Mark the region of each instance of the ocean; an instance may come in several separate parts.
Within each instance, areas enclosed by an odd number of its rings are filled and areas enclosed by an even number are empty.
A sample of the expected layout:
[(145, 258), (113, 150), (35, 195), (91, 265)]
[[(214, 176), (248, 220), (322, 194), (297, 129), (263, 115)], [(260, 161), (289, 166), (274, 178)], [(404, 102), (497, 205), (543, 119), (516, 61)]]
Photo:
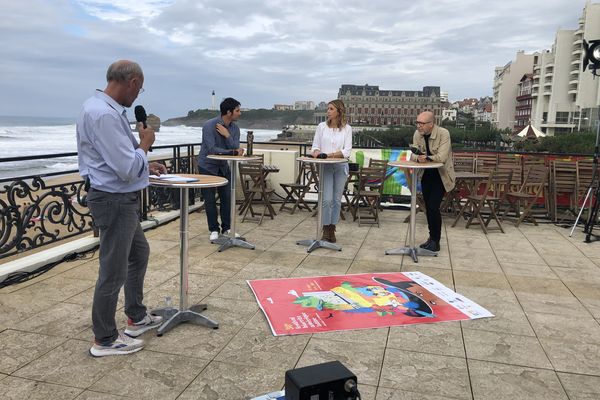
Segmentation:
[[(75, 119), (63, 118), (17, 117), (8, 117), (0, 116), (0, 158), (28, 156), (33, 155), (65, 153), (77, 151), (76, 140)], [(0, 179), (37, 174), (43, 174), (68, 170), (77, 170), (77, 157), (62, 157), (64, 158), (47, 159), (0, 163)], [(155, 146), (201, 142), (202, 132), (201, 127), (191, 127), (183, 126), (161, 126), (160, 131), (156, 133)], [(276, 137), (281, 131), (253, 129), (255, 142), (265, 142)], [(160, 150), (156, 149), (151, 155), (171, 154), (170, 149)], [(241, 128), (241, 140), (246, 141), (246, 130)]]

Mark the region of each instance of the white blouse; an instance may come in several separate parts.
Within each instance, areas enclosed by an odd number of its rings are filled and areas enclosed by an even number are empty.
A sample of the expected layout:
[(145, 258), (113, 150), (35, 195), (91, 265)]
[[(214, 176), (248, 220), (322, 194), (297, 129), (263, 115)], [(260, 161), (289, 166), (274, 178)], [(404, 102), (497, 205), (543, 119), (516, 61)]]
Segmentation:
[(332, 128), (328, 127), (326, 122), (321, 122), (317, 127), (313, 141), (312, 150), (310, 151), (318, 150), (324, 153), (331, 153), (341, 151), (344, 158), (349, 158), (351, 154), (352, 144), (352, 130), (351, 126), (347, 124), (341, 128)]

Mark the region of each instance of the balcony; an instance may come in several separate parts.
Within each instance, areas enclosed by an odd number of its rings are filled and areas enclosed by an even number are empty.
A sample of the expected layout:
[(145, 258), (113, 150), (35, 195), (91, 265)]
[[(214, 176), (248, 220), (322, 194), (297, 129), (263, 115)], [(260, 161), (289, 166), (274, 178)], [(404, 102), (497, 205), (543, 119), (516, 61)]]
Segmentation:
[(572, 95), (576, 95), (578, 93), (578, 89), (569, 89), (567, 93)]
[(571, 65), (575, 65), (579, 66), (581, 63), (581, 59), (575, 59), (577, 60), (572, 60), (571, 63)]
[(553, 75), (553, 71), (546, 71), (546, 73), (544, 75), (545, 78), (552, 78), (554, 74)]
[(580, 71), (579, 72), (579, 68), (575, 69), (573, 69), (570, 71), (570, 75), (574, 75), (578, 76)]
[(552, 93), (549, 89), (548, 91), (544, 91), (543, 96), (551, 96), (552, 94)]
[(573, 50), (572, 55), (573, 56), (579, 56), (583, 53), (582, 49), (578, 48), (578, 49)]
[(583, 44), (583, 40), (581, 39), (576, 39), (573, 43), (574, 46), (579, 46), (577, 45), (581, 46)]

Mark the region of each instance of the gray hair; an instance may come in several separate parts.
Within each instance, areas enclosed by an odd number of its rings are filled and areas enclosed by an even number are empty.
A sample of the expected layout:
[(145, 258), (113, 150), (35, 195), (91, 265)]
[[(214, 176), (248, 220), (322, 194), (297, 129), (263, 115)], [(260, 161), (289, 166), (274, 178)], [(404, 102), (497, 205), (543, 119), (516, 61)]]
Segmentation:
[(131, 61), (124, 60), (120, 60), (111, 64), (108, 69), (106, 75), (107, 82), (115, 81), (118, 82), (124, 82), (128, 81), (133, 78), (138, 77), (143, 77), (143, 73), (140, 65), (135, 62)]

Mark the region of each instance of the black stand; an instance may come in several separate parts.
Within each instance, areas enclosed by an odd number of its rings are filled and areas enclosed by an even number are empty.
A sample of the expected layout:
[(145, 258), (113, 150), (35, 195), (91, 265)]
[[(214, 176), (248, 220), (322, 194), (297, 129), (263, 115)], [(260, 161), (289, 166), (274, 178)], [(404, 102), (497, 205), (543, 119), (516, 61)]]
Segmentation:
[(579, 214), (575, 222), (570, 237), (572, 234), (574, 229), (578, 223), (588, 198), (591, 196), (590, 201), (590, 205), (591, 207), (588, 219), (584, 228), (584, 232), (586, 235), (584, 242), (589, 243), (600, 239), (600, 235), (594, 234), (592, 233), (598, 217), (598, 210), (600, 206), (599, 200), (600, 194), (600, 186), (598, 176), (598, 165), (600, 154), (599, 146), (600, 144), (600, 108), (598, 109), (598, 116), (596, 138), (593, 161), (592, 178)]
[[(600, 155), (599, 152), (600, 128), (600, 107), (598, 111), (597, 131), (595, 148), (594, 153), (592, 181), (589, 190), (591, 191), (595, 184), (594, 195), (590, 202), (590, 205), (593, 200), (593, 205), (587, 222), (584, 229), (584, 233), (586, 233), (585, 243), (589, 243), (598, 240), (599, 236), (592, 233), (597, 220), (599, 203), (600, 187), (598, 180), (598, 160)], [(592, 235), (595, 239), (591, 240)]]

